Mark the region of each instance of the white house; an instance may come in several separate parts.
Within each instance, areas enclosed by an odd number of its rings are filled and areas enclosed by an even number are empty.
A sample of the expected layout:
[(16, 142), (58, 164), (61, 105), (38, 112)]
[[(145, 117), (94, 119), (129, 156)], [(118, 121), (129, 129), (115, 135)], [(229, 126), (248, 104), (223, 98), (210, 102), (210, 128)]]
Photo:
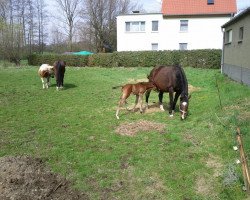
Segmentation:
[(155, 13), (143, 14), (138, 12), (134, 12), (131, 14), (117, 16), (117, 51), (132, 51), (155, 50), (180, 50), (203, 49), (222, 49), (223, 35), (221, 29), (221, 25), (227, 23), (236, 12), (236, 0), (162, 0), (162, 13)]

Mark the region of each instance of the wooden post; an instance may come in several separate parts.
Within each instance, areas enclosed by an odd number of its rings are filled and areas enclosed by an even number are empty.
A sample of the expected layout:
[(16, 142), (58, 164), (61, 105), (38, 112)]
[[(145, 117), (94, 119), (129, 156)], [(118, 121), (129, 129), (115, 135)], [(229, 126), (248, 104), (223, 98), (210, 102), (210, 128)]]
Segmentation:
[(250, 179), (248, 167), (247, 163), (247, 159), (246, 159), (244, 151), (243, 144), (240, 131), (239, 127), (238, 126), (237, 131), (236, 137), (238, 142), (240, 154), (241, 161), (242, 167), (242, 171), (244, 180), (245, 188), (246, 186), (246, 190), (250, 195)]

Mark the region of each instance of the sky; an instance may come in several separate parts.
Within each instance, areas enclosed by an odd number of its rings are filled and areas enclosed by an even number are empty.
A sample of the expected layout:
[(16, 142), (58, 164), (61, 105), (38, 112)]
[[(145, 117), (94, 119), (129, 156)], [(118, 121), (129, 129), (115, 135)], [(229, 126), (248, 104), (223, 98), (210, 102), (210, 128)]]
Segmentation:
[[(161, 0), (131, 0), (134, 2), (139, 2), (137, 3), (143, 5), (143, 8), (148, 12), (159, 12), (161, 8)], [(250, 6), (250, 0), (237, 0), (237, 9), (238, 11), (248, 7)]]

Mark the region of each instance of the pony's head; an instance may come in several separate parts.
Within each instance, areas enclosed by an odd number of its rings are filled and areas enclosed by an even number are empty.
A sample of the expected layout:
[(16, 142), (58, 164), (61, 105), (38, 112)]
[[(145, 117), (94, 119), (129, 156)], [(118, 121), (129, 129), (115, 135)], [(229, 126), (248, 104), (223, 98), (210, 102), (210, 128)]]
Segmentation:
[(47, 68), (49, 73), (52, 78), (54, 78), (54, 67), (52, 66), (48, 66), (48, 68)]
[(179, 111), (180, 109), (181, 119), (184, 120), (186, 118), (188, 114), (188, 110), (189, 100), (191, 98), (190, 94), (189, 96), (187, 95), (181, 95), (180, 100), (180, 106)]

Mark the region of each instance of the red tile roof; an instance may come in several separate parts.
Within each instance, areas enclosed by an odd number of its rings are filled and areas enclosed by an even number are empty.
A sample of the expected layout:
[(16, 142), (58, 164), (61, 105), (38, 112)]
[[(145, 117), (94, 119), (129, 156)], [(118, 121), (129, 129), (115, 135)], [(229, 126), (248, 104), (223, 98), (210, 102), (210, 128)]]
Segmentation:
[(236, 1), (237, 0), (214, 0), (214, 4), (210, 5), (207, 4), (207, 0), (163, 0), (162, 3), (162, 13), (165, 15), (196, 15), (217, 14), (228, 14), (235, 13), (237, 12)]

